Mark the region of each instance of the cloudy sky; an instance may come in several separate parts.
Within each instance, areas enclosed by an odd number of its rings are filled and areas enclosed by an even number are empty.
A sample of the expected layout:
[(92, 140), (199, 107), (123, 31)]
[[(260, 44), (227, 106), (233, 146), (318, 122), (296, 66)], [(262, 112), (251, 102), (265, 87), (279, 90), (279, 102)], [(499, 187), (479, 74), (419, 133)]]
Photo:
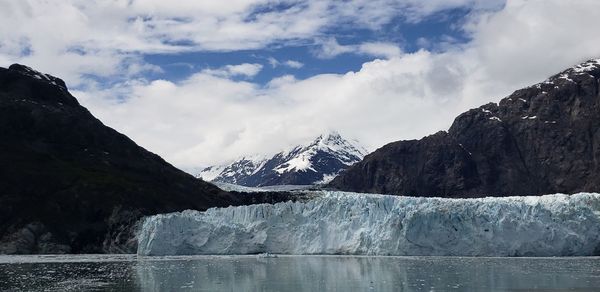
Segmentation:
[(414, 139), (448, 128), (455, 116), (464, 110), (498, 100), (521, 87), (528, 86), (583, 60), (600, 57), (600, 35), (597, 22), (600, 17), (600, 0), (508, 0), (278, 0), (178, 0), (0, 0), (0, 66), (22, 63), (64, 79), (75, 96), (106, 124), (126, 134), (139, 144), (188, 171), (248, 154), (276, 152), (286, 147), (309, 140), (320, 133), (335, 130), (348, 137), (358, 139), (370, 150), (399, 139)]

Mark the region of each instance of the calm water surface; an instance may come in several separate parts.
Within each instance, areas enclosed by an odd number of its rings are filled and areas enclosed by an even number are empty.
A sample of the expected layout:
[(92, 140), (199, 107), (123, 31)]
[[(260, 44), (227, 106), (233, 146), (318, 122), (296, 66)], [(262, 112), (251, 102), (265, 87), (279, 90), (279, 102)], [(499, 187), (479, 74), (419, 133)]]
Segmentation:
[(197, 256), (175, 257), (138, 257), (131, 255), (69, 255), (65, 256), (0, 256), (0, 291), (317, 291), (600, 291), (600, 258), (595, 257), (573, 258), (472, 258), (450, 257), (365, 257), (343, 256), (284, 256), (274, 257), (252, 256)]

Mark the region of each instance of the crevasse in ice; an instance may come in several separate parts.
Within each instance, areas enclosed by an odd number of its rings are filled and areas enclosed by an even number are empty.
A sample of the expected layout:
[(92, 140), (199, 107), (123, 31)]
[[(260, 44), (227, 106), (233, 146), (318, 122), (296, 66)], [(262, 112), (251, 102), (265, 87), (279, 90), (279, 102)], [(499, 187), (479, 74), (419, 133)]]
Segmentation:
[(552, 256), (595, 255), (600, 254), (600, 194), (582, 193), (571, 195), (558, 194), (535, 197), (521, 197), (462, 199), (421, 198), (323, 191), (321, 197), (307, 202), (292, 202), (209, 209), (205, 212), (189, 211), (152, 216), (145, 219), (139, 233), (138, 255), (244, 254), (266, 253), (283, 254), (342, 254), (365, 255), (440, 255), (475, 256)]

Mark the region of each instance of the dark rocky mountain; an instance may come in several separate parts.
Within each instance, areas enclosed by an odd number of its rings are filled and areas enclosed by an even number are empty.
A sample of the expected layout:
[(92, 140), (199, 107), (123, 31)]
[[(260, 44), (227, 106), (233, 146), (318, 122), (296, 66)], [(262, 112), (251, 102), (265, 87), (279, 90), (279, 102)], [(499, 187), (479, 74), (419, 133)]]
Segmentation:
[(553, 193), (573, 193), (583, 191), (600, 191), (600, 60), (591, 60), (556, 75), (541, 83), (517, 91), (502, 100), (498, 104), (492, 103), (468, 111), (457, 117), (448, 131), (443, 131), (419, 140), (401, 141), (388, 144), (369, 155), (333, 180), (329, 186), (341, 190), (421, 196), (468, 197), (523, 195), (539, 195)]
[(258, 187), (278, 185), (310, 185), (322, 183), (327, 183), (342, 171), (363, 158), (366, 152), (357, 142), (344, 139), (336, 132), (321, 135), (308, 144), (295, 147), (288, 151), (281, 152), (271, 157), (244, 157), (229, 164), (205, 168), (198, 176), (209, 181), (241, 185), (251, 187)]
[(135, 251), (134, 231), (137, 220), (144, 215), (192, 209), (202, 210), (211, 207), (286, 200), (290, 198), (284, 193), (260, 193), (241, 197), (224, 191), (175, 168), (156, 155), (140, 147), (127, 137), (104, 125), (90, 114), (68, 91), (62, 80), (33, 70), (25, 66), (15, 64), (6, 69), (0, 67), (0, 253), (86, 253)]

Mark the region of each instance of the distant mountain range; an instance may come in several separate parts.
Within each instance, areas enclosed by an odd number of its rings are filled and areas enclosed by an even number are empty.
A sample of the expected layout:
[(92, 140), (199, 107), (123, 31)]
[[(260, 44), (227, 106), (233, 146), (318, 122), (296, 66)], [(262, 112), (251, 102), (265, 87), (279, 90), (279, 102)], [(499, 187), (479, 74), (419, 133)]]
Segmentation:
[(468, 111), (458, 116), (448, 131), (442, 131), (419, 140), (401, 141), (388, 144), (370, 154), (332, 181), (330, 186), (341, 190), (415, 196), (474, 197), (489, 196), (536, 195), (557, 193), (600, 192), (600, 59), (588, 61), (559, 73), (542, 82), (515, 92), (498, 103), (490, 103)]
[(198, 176), (208, 181), (227, 183), (251, 187), (258, 187), (276, 185), (306, 185), (327, 183), (341, 172), (353, 164), (361, 160), (367, 152), (358, 142), (345, 139), (337, 132), (332, 132), (320, 136), (305, 145), (296, 146), (289, 150), (278, 153), (270, 157), (264, 156), (258, 156), (244, 157), (227, 164), (208, 167), (202, 170)]

